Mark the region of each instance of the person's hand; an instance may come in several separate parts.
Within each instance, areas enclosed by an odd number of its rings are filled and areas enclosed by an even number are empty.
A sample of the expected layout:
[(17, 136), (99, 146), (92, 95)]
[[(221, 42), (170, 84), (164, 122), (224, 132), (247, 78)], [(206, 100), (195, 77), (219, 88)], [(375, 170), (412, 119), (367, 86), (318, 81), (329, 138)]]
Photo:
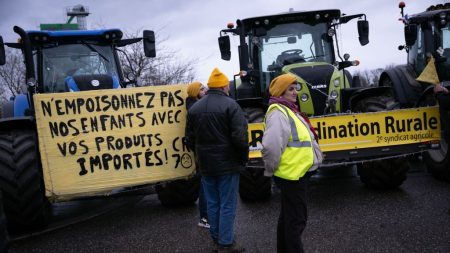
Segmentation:
[(434, 93), (439, 93), (448, 94), (449, 92), (449, 90), (445, 87), (441, 85), (435, 85), (433, 91), (434, 89)]

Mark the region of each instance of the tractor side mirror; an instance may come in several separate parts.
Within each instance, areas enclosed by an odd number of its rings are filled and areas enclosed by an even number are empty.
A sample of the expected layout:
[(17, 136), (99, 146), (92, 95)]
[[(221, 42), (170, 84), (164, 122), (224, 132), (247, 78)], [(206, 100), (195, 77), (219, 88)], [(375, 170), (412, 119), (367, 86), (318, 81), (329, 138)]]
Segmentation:
[(224, 60), (229, 61), (231, 58), (230, 43), (230, 39), (228, 35), (224, 36), (220, 36), (218, 39), (219, 47), (221, 54), (221, 58)]
[(408, 24), (410, 25), (406, 25), (404, 29), (405, 41), (405, 42), (407, 46), (411, 46), (414, 45), (417, 39), (417, 25), (415, 24)]
[(5, 49), (3, 41), (3, 39), (0, 35), (0, 65), (4, 65), (6, 63), (5, 54)]
[(143, 40), (144, 52), (146, 57), (155, 57), (156, 55), (155, 35), (154, 31), (146, 30), (144, 30), (143, 33)]
[(358, 20), (357, 25), (359, 37), (360, 44), (363, 46), (369, 43), (369, 22), (366, 20)]

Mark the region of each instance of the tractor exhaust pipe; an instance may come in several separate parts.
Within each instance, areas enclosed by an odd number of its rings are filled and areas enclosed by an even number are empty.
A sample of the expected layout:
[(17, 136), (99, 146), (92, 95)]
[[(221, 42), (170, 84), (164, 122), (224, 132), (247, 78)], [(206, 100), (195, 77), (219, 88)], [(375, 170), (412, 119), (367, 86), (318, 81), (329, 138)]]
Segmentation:
[(13, 29), (21, 38), (22, 43), (22, 47), (24, 55), (26, 70), (26, 78), (27, 84), (31, 81), (35, 82), (35, 78), (34, 65), (31, 46), (31, 42), (28, 35), (21, 27), (16, 26), (15, 25)]

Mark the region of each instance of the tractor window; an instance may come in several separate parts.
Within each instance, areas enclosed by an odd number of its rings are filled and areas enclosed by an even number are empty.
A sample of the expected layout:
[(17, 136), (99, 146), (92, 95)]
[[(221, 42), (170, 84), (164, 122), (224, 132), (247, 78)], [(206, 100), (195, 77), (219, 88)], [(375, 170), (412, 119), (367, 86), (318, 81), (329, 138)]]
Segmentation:
[(295, 63), (317, 61), (332, 63), (333, 59), (332, 46), (330, 41), (323, 39), (326, 34), (327, 28), (327, 24), (323, 23), (316, 24), (292, 23), (287, 24), (280, 24), (267, 31), (267, 35), (259, 38), (260, 58), (260, 65), (261, 71), (275, 71), (283, 66)]
[(417, 30), (418, 34), (417, 39), (415, 43), (411, 48), (408, 55), (408, 62), (413, 65), (417, 73), (421, 73), (421, 72), (425, 66), (426, 58), (425, 54), (424, 39), (424, 33), (422, 32), (422, 28), (419, 26)]
[(67, 91), (65, 82), (65, 78), (69, 76), (80, 75), (105, 74), (117, 76), (116, 66), (111, 47), (85, 43), (83, 44), (74, 44), (62, 45), (55, 47), (47, 48), (43, 50), (43, 69), (44, 91), (47, 92), (58, 92)]
[(314, 62), (321, 62), (334, 63), (334, 54), (332, 40), (328, 40), (327, 33), (328, 25), (325, 23), (312, 24), (298, 23), (287, 23), (277, 25), (268, 30), (266, 35), (261, 37), (255, 37), (249, 36), (248, 42), (251, 42), (251, 57), (254, 61), (254, 66), (261, 72), (262, 87), (267, 87), (272, 77), (277, 75), (281, 71), (282, 67), (290, 64)]
[(442, 28), (441, 32), (443, 53), (443, 57), (445, 57), (446, 58), (444, 62), (442, 62), (437, 66), (440, 78), (446, 81), (450, 80), (450, 23), (448, 23), (446, 27)]

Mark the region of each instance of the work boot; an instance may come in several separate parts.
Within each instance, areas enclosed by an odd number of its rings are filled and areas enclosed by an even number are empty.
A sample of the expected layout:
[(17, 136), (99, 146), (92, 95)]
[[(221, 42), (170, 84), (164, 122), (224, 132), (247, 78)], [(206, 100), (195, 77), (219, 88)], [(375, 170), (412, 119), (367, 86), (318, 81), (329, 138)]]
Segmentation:
[(218, 253), (238, 253), (245, 252), (245, 248), (239, 245), (236, 242), (231, 245), (226, 245), (228, 246), (223, 245), (219, 245), (218, 248)]

